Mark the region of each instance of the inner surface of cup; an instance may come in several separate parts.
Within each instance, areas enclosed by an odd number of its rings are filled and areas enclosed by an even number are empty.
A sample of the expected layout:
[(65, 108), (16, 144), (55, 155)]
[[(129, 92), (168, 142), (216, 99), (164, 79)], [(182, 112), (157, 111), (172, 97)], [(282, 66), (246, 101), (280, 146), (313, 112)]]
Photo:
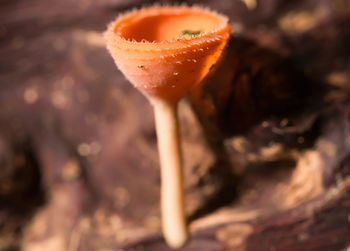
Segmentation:
[(127, 18), (116, 25), (114, 31), (119, 33), (121, 37), (127, 40), (134, 40), (138, 42), (144, 41), (153, 42), (169, 41), (175, 39), (180, 39), (189, 36), (194, 36), (203, 35), (214, 30), (220, 26), (221, 24), (226, 22), (220, 16), (210, 12), (201, 11), (201, 12), (196, 9), (184, 8), (174, 9), (176, 8), (156, 8), (152, 9), (147, 9), (143, 11), (139, 11), (136, 15), (132, 15)]

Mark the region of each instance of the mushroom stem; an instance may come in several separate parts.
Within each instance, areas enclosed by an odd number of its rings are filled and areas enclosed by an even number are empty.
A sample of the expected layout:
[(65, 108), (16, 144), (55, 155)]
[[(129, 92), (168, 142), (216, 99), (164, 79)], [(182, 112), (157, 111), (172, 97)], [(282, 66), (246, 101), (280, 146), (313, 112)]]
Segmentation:
[(164, 101), (153, 102), (155, 117), (158, 145), (158, 149), (160, 158), (161, 180), (161, 202), (162, 228), (165, 240), (170, 247), (175, 248), (179, 248), (184, 245), (187, 239), (187, 231), (184, 208), (183, 180), (182, 177), (183, 173), (182, 168), (182, 158), (180, 146), (179, 133), (177, 115), (177, 103), (171, 103)]

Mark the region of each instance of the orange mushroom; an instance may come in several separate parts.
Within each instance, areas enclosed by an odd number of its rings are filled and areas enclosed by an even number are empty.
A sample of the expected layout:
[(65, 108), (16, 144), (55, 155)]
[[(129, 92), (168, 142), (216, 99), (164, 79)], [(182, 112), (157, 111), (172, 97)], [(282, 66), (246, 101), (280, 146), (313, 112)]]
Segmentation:
[(197, 7), (179, 6), (153, 6), (121, 15), (113, 22), (109, 26), (105, 34), (108, 49), (118, 67), (128, 80), (147, 97), (154, 107), (156, 127), (161, 169), (161, 205), (163, 233), (168, 245), (174, 248), (179, 248), (187, 241), (187, 230), (185, 218), (182, 178), (182, 163), (176, 111), (178, 101), (182, 98), (207, 75), (210, 69), (217, 61), (229, 38), (230, 28), (226, 17), (210, 10)]

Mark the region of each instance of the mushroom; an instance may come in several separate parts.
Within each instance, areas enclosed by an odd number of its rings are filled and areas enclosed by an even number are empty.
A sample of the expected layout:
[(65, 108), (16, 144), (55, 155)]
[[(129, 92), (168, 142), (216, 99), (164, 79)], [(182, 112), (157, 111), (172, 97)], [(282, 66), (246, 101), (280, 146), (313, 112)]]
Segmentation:
[(153, 107), (154, 111), (161, 171), (161, 202), (162, 228), (165, 239), (168, 245), (173, 248), (178, 248), (184, 245), (188, 237), (184, 208), (184, 203), (182, 169), (182, 163), (177, 114), (177, 103), (182, 98), (196, 85), (204, 78), (220, 56), (228, 40), (230, 31), (227, 17), (210, 10), (192, 6), (155, 6), (133, 11), (121, 15), (109, 25), (105, 35), (107, 47), (117, 66), (129, 81), (148, 98)]

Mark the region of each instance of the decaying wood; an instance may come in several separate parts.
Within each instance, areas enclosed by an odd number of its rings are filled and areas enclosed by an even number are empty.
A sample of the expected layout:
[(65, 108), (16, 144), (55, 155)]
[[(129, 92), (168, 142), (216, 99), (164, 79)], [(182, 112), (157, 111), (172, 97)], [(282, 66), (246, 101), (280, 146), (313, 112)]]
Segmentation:
[[(347, 0), (261, 1), (207, 1), (203, 3), (230, 16), (232, 37), (222, 62), (214, 67), (211, 74), (179, 107), (185, 166), (187, 214), (190, 222), (191, 239), (184, 250), (344, 250), (350, 246), (350, 128), (349, 124), (350, 60), (350, 6)], [(138, 1), (35, 1), (30, 3), (19, 1), (3, 1), (0, 10), (0, 206), (0, 250), (162, 250), (168, 250), (160, 234), (159, 199), (159, 171), (152, 111), (146, 100), (117, 72), (105, 48), (101, 32), (105, 30), (105, 25), (121, 11), (142, 4)]]

